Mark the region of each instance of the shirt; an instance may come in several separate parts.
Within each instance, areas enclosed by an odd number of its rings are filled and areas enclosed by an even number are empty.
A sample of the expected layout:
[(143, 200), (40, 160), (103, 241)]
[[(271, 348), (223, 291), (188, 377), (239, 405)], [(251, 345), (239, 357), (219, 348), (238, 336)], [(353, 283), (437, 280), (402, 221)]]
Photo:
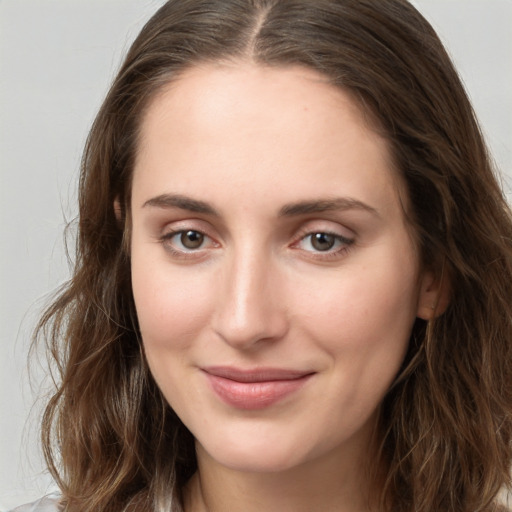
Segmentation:
[(58, 512), (59, 495), (56, 493), (52, 493), (34, 502), (29, 504), (23, 505), (12, 510), (9, 512)]

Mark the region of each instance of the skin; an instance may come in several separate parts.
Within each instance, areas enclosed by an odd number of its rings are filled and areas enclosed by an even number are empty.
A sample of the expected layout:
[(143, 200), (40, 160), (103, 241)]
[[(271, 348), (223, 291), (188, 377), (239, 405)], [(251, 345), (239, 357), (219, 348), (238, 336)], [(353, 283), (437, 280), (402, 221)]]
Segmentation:
[[(148, 364), (165, 397), (196, 438), (199, 469), (186, 489), (186, 511), (368, 511), (369, 484), (364, 464), (373, 462), (372, 442), (379, 405), (402, 364), (415, 317), (428, 318), (437, 293), (433, 276), (422, 271), (404, 214), (400, 182), (392, 166), (386, 141), (374, 132), (348, 94), (328, 84), (320, 75), (302, 68), (264, 68), (248, 63), (208, 64), (187, 71), (154, 98), (142, 122), (141, 138), (133, 178), (131, 258), (134, 297)], [(290, 369), (309, 374), (303, 386), (266, 407), (250, 411), (224, 402), (212, 388), (206, 368), (213, 366), (247, 369), (269, 368)]]

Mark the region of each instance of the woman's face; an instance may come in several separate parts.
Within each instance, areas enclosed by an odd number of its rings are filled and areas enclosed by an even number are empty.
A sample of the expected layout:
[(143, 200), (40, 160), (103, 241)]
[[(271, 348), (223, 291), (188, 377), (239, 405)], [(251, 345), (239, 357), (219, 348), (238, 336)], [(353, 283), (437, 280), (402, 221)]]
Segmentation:
[(415, 317), (430, 307), (429, 276), (421, 274), (399, 195), (400, 183), (392, 168), (386, 142), (371, 130), (352, 99), (311, 71), (299, 67), (282, 69), (221, 64), (200, 66), (186, 72), (154, 99), (143, 120), (140, 145), (133, 178), (131, 255), (134, 298), (147, 359), (153, 375), (165, 397), (198, 441), (198, 450), (224, 466), (241, 470), (272, 471), (287, 469), (309, 461), (349, 453), (358, 458), (370, 438), (378, 407), (402, 363)]

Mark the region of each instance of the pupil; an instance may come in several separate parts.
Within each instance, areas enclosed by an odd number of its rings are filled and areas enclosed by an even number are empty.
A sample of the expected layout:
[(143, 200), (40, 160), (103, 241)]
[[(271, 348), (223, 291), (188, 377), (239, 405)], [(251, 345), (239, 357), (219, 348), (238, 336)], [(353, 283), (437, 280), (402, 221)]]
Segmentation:
[(316, 233), (312, 235), (312, 244), (315, 249), (321, 251), (326, 251), (330, 249), (334, 246), (335, 242), (335, 236), (329, 234), (323, 233)]
[(180, 239), (183, 246), (189, 249), (195, 249), (201, 246), (204, 240), (204, 235), (196, 231), (191, 230), (182, 233)]

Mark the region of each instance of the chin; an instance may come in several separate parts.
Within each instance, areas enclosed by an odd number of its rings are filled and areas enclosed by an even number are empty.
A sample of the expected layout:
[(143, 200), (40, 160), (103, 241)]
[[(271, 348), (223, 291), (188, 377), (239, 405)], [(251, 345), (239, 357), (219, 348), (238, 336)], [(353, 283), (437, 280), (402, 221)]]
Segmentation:
[(197, 441), (197, 450), (201, 451), (218, 464), (234, 471), (258, 473), (270, 473), (286, 471), (298, 466), (309, 458), (306, 451), (298, 450), (297, 445), (294, 446), (279, 439), (272, 439), (259, 434), (255, 434), (244, 439), (232, 439), (228, 443), (229, 435), (217, 442), (210, 443), (207, 441), (203, 444)]

